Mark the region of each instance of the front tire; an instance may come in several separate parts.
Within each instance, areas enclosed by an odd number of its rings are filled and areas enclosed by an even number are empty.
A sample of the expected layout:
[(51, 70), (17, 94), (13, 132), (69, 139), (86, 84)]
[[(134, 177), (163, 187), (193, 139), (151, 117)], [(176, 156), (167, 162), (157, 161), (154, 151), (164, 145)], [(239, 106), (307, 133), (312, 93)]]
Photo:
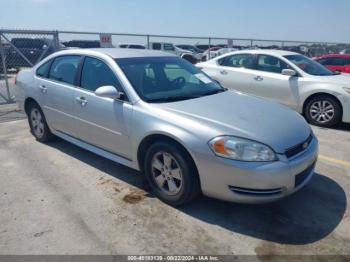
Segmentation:
[(144, 164), (144, 169), (146, 177), (154, 194), (160, 199), (168, 204), (176, 206), (185, 204), (194, 199), (199, 194), (200, 190), (198, 175), (192, 159), (184, 149), (174, 143), (164, 142), (156, 142), (150, 147), (146, 153)]
[(31, 130), (32, 135), (39, 141), (42, 142), (46, 142), (52, 139), (53, 135), (50, 130), (48, 126), (44, 115), (40, 107), (37, 103), (33, 102), (28, 106), (28, 108), (27, 113), (29, 125)]
[(309, 123), (319, 126), (324, 127), (331, 127), (336, 125), (341, 122), (342, 112), (341, 106), (339, 102), (334, 98), (330, 96), (324, 95), (317, 95), (309, 100), (306, 105), (305, 110), (305, 116)]

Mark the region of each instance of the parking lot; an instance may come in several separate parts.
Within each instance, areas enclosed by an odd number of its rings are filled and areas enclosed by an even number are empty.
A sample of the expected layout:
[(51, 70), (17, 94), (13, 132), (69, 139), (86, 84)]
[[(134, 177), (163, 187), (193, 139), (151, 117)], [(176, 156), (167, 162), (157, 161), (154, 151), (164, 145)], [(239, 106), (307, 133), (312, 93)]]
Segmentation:
[[(177, 254), (313, 254), (350, 254), (350, 222), (348, 205), (350, 189), (350, 125), (343, 125), (336, 129), (324, 129), (312, 127), (320, 142), (320, 154), (316, 169), (317, 174), (307, 186), (296, 194), (278, 202), (262, 205), (242, 205), (201, 197), (185, 207), (175, 208), (162, 203), (150, 193), (141, 174), (58, 139), (46, 144), (39, 143), (30, 135), (27, 121), (17, 115), (0, 122), (0, 211), (0, 254), (166, 254), (170, 253)], [(16, 109), (12, 106), (3, 116)]]

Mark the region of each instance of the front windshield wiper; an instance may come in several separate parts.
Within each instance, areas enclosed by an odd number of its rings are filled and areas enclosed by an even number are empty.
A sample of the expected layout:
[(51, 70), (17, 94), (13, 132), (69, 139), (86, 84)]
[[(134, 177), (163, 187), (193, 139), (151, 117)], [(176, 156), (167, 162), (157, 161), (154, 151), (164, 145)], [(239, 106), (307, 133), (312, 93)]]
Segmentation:
[(163, 97), (159, 98), (149, 99), (146, 101), (152, 103), (171, 102), (185, 100), (193, 99), (201, 97), (215, 94), (227, 91), (229, 89), (225, 88), (223, 88), (221, 89), (213, 90), (203, 94), (197, 95), (189, 95), (171, 96)]
[(203, 94), (200, 96), (206, 96), (216, 94), (227, 91), (229, 89), (225, 88), (223, 88), (221, 89), (213, 90)]
[(153, 99), (149, 99), (146, 101), (152, 103), (157, 102), (171, 102), (185, 100), (192, 99), (200, 97), (201, 96), (188, 96), (182, 95), (184, 96), (172, 96), (157, 98)]
[(342, 73), (340, 72), (333, 72), (330, 74), (317, 74), (315, 73), (311, 75), (318, 76), (330, 76), (339, 75)]

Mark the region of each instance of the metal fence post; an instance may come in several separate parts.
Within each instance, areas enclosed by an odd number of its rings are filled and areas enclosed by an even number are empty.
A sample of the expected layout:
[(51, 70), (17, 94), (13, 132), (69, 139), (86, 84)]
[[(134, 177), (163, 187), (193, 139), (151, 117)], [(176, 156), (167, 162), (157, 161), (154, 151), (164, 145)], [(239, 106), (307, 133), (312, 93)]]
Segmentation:
[(147, 35), (147, 49), (150, 49), (150, 35)]
[(209, 59), (208, 60), (212, 59), (211, 58), (211, 39), (210, 36), (208, 40), (209, 40), (208, 44), (209, 42), (209, 46), (208, 57)]
[[(8, 76), (7, 73), (6, 58), (2, 42), (3, 35), (1, 31), (0, 32), (0, 53), (2, 62), (2, 66), (4, 75), (5, 82), (7, 95), (7, 99), (5, 99), (8, 103), (12, 101), (12, 100), (9, 88)], [(1, 92), (0, 94), (1, 96)]]
[(60, 47), (59, 42), (59, 31), (55, 31), (53, 35), (54, 46), (54, 50), (57, 51), (58, 51)]

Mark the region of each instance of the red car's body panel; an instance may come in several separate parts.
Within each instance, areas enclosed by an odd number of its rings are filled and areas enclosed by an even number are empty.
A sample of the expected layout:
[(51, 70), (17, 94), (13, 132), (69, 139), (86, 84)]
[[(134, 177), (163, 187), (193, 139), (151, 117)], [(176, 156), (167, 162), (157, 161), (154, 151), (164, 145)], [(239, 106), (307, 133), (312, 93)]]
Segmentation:
[(319, 62), (325, 66), (329, 69), (335, 71), (337, 71), (350, 74), (350, 55), (348, 54), (332, 54), (328, 55), (324, 55), (316, 58), (314, 59)]

